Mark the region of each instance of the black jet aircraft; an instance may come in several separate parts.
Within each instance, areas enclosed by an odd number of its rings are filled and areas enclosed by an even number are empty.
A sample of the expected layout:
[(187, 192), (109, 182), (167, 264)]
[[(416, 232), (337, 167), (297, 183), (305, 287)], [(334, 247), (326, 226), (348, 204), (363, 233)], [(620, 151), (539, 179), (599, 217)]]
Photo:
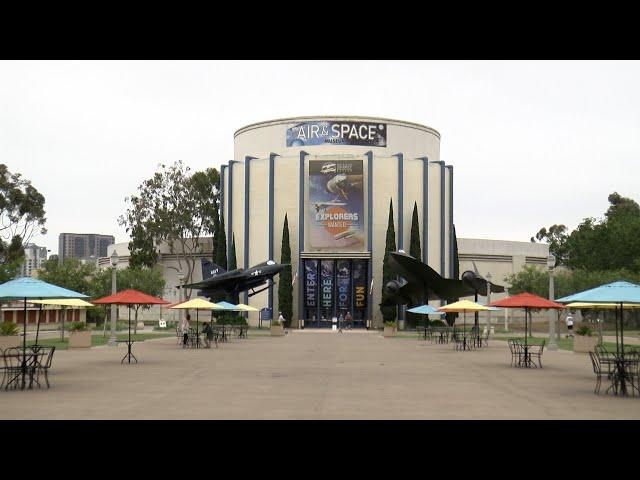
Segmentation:
[(440, 299), (448, 301), (476, 294), (486, 296), (488, 288), (495, 293), (504, 291), (504, 287), (492, 283), (483, 278), (477, 272), (465, 271), (460, 280), (444, 278), (428, 265), (402, 251), (389, 252), (388, 260), (390, 269), (401, 278), (388, 282), (384, 288), (387, 296), (382, 306), (403, 304), (420, 305), (429, 300)]
[[(241, 268), (229, 271), (209, 261), (202, 259), (202, 266), (203, 280), (199, 282), (184, 285), (183, 288), (197, 289), (201, 291), (200, 295), (210, 298), (217, 294), (223, 293), (231, 295), (235, 303), (238, 303), (239, 293), (250, 290), (249, 296), (252, 296), (271, 287), (267, 282), (273, 283), (273, 277), (281, 272), (288, 264), (278, 264), (271, 260), (259, 264), (245, 270)], [(265, 288), (255, 289), (266, 284)]]

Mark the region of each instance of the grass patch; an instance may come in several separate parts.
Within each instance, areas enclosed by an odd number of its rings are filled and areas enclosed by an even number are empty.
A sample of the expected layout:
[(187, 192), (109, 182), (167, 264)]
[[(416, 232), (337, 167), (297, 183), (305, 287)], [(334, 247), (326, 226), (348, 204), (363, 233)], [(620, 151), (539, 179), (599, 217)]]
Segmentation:
[[(561, 337), (560, 340), (556, 340), (559, 349), (569, 351), (573, 351), (573, 338), (569, 338)], [(528, 337), (528, 344), (541, 344), (544, 339), (545, 341), (545, 347), (548, 347), (549, 342), (548, 338)], [(615, 352), (616, 346), (615, 342), (603, 342), (603, 346), (604, 346), (606, 350)], [(522, 339), (525, 337), (513, 337), (505, 336), (503, 337), (495, 336), (490, 338), (494, 340), (506, 341), (510, 338), (517, 338)], [(633, 347), (638, 345), (629, 344), (625, 343), (625, 347)]]
[[(54, 346), (59, 350), (66, 350), (68, 347), (68, 336), (65, 334), (65, 340), (60, 340), (60, 338), (39, 339), (38, 344), (45, 346)], [(133, 341), (140, 342), (150, 339), (164, 338), (174, 336), (174, 334), (152, 334), (147, 333), (143, 334), (130, 335)], [(92, 341), (92, 347), (104, 345), (108, 343), (109, 336), (104, 337), (100, 335), (92, 335), (91, 339)], [(123, 341), (128, 339), (128, 334), (117, 334), (116, 337), (117, 340)], [(32, 345), (36, 342), (33, 340), (28, 340), (26, 345)]]

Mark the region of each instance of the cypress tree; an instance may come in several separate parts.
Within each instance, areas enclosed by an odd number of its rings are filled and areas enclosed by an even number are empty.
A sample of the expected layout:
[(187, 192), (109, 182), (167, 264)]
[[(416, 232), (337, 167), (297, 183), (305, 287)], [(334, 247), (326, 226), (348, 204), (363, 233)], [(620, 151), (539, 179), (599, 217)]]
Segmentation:
[(225, 226), (224, 221), (224, 217), (220, 211), (219, 233), (217, 241), (216, 256), (215, 263), (226, 270), (228, 265), (227, 258), (227, 243)]
[(219, 208), (217, 203), (215, 205), (215, 210), (212, 221), (213, 236), (212, 243), (212, 262), (216, 263), (217, 258), (218, 242), (220, 234)]
[[(287, 214), (285, 216), (282, 238), (280, 264), (288, 264), (279, 275), (278, 290), (278, 299), (279, 311), (281, 311), (285, 320), (285, 326), (290, 327), (292, 321), (293, 311), (292, 305), (293, 301), (292, 271), (291, 264), (291, 252), (288, 221)], [(274, 319), (276, 314), (274, 311)]]
[[(385, 254), (383, 264), (382, 295), (383, 303), (386, 298), (385, 287), (388, 282), (394, 279), (395, 276), (388, 265), (388, 253), (396, 250), (395, 234), (392, 199), (390, 201), (388, 224), (386, 234)], [(395, 321), (397, 317), (397, 306), (382, 306), (380, 307), (384, 321)]]
[(232, 246), (230, 254), (229, 261), (228, 270), (233, 270), (237, 269), (236, 251), (235, 238), (235, 234), (232, 234)]
[[(417, 202), (414, 202), (414, 207), (412, 216), (412, 220), (410, 238), (410, 249), (409, 254), (418, 260), (422, 262), (422, 257), (420, 241), (420, 233), (418, 215)], [(410, 326), (412, 327), (416, 326), (423, 316), (418, 314), (407, 312), (407, 319)]]

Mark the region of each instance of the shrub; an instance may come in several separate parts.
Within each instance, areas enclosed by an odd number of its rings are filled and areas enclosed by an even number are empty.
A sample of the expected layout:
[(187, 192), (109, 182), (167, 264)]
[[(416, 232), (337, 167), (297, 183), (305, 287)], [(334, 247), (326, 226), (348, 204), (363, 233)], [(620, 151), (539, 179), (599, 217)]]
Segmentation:
[(384, 324), (385, 328), (386, 327), (396, 328), (397, 326), (397, 325), (396, 321), (385, 321)]
[(13, 336), (18, 334), (19, 330), (17, 325), (11, 322), (6, 321), (0, 324), (0, 336)]
[(87, 327), (86, 323), (80, 322), (73, 322), (68, 326), (69, 331), (86, 331)]
[(593, 331), (589, 326), (583, 325), (576, 329), (576, 335), (585, 336), (591, 336), (593, 335)]
[(435, 327), (443, 327), (447, 326), (447, 324), (441, 320), (435, 319), (437, 320), (434, 320), (430, 321), (429, 325)]

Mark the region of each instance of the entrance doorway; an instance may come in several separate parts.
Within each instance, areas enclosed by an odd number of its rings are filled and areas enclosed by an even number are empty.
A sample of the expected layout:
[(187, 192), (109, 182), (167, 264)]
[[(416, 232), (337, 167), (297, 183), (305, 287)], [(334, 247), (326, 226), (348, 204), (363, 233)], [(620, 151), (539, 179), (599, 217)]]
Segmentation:
[(365, 328), (366, 324), (367, 304), (367, 279), (368, 259), (304, 259), (304, 313), (305, 327), (314, 328), (330, 328), (333, 324), (332, 318), (346, 317), (348, 311), (352, 317), (351, 328)]

